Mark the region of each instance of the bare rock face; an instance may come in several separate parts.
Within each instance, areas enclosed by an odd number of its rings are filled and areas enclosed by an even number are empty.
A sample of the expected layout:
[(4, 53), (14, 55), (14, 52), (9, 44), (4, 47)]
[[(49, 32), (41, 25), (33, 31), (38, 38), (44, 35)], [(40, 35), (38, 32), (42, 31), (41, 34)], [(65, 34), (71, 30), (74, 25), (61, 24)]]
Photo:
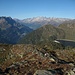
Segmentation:
[(0, 17), (0, 43), (13, 44), (18, 43), (16, 42), (20, 39), (18, 38), (21, 38), (28, 33), (34, 30), (32, 30), (32, 29), (22, 24), (18, 23), (10, 17)]

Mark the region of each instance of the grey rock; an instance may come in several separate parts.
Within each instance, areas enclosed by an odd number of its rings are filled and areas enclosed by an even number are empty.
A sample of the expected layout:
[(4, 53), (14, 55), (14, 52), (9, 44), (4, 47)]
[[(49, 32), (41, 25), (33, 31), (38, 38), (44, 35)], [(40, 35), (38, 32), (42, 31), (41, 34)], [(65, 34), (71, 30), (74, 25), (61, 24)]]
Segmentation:
[(33, 74), (36, 75), (55, 75), (55, 71), (54, 73), (50, 71), (44, 70), (38, 70)]
[(69, 65), (74, 67), (74, 64), (73, 63), (69, 63)]
[(73, 72), (75, 72), (75, 68), (74, 67)]
[(34, 53), (40, 55), (38, 56), (44, 57), (43, 53), (36, 49), (33, 51), (33, 55)]
[(75, 75), (75, 73), (71, 70), (67, 72), (66, 71), (65, 75)]

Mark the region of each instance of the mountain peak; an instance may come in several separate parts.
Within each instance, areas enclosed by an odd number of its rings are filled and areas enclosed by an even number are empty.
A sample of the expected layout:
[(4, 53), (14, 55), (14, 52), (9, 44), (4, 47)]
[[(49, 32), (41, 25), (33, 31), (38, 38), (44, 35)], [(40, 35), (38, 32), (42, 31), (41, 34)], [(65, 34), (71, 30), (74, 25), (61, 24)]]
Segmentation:
[(4, 17), (0, 17), (0, 43), (8, 43), (12, 44), (17, 42), (17, 40), (26, 34), (32, 31), (32, 29), (22, 24), (18, 23), (10, 17), (6, 17), (2, 16)]
[(35, 30), (36, 29), (48, 24), (50, 24), (56, 26), (60, 25), (61, 24), (66, 21), (70, 21), (72, 19), (65, 18), (61, 18), (49, 17), (37, 16), (39, 17), (28, 18), (21, 20), (15, 19), (15, 21), (26, 25), (27, 26)]
[(1, 17), (0, 18), (0, 19), (4, 18), (5, 19), (9, 19), (7, 18), (12, 19), (9, 15), (9, 17), (3, 16)]

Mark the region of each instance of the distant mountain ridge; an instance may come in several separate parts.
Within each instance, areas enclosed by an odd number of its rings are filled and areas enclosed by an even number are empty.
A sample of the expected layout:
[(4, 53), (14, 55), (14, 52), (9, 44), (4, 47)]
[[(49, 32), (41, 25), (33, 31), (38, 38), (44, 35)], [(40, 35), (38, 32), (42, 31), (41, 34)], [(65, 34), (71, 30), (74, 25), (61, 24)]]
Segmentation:
[(60, 40), (62, 44), (63, 42), (64, 44), (63, 45), (67, 46), (71, 46), (75, 47), (74, 45), (75, 43), (75, 18), (74, 20), (66, 21), (61, 24), (57, 27), (54, 26), (49, 24), (49, 25), (42, 26), (42, 27), (37, 29), (37, 30), (34, 31), (29, 34), (28, 34), (21, 39), (20, 42), (21, 43), (34, 44), (41, 44), (46, 43), (47, 44), (55, 40)]
[(42, 27), (36, 30), (35, 30), (29, 34), (28, 34), (22, 38), (19, 42), (19, 43), (23, 43), (24, 45), (24, 43), (29, 44), (37, 44), (42, 42), (46, 43), (46, 42), (55, 40), (56, 39), (61, 39), (65, 38), (65, 35), (63, 30), (53, 26), (54, 25), (46, 25)]
[[(17, 43), (18, 39), (19, 41), (24, 35), (24, 39), (23, 37), (24, 40), (20, 40), (22, 41), (26, 43), (26, 42), (29, 43), (27, 42), (31, 43), (35, 43), (40, 42), (45, 40), (46, 41), (52, 40), (55, 39), (62, 39), (75, 40), (75, 34), (74, 36), (75, 30), (75, 21), (74, 19), (58, 18), (53, 18), (39, 17), (29, 18), (24, 20), (20, 20), (16, 19), (15, 20), (10, 17), (0, 17), (0, 43), (8, 43), (13, 44)], [(46, 23), (55, 23), (54, 25), (48, 24)], [(34, 30), (34, 31), (32, 30), (35, 29), (36, 29), (38, 30)], [(30, 28), (28, 27), (32, 27)], [(34, 28), (32, 29), (31, 28), (32, 28)]]
[(10, 17), (0, 17), (0, 43), (5, 43), (12, 44), (16, 43), (18, 39), (22, 37), (22, 36), (27, 34), (28, 33), (32, 31), (33, 30), (28, 27), (22, 24), (18, 23)]
[(44, 17), (32, 17), (34, 18), (29, 18), (21, 20), (17, 19), (14, 20), (20, 23), (22, 23), (31, 28), (35, 30), (36, 29), (48, 24), (50, 24), (56, 26), (57, 26), (63, 23), (63, 22), (71, 20), (72, 19), (64, 18), (57, 18), (51, 17), (53, 18), (48, 17), (50, 18)]

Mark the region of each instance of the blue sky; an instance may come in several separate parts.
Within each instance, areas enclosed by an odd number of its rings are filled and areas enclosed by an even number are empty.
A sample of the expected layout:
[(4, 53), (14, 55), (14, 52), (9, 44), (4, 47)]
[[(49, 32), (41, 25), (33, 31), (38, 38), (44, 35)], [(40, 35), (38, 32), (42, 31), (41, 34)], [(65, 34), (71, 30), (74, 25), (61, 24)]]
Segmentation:
[(34, 17), (41, 16), (51, 17), (66, 18), (75, 18), (75, 0), (0, 0), (0, 16), (9, 16), (13, 18), (17, 18), (21, 19)]

